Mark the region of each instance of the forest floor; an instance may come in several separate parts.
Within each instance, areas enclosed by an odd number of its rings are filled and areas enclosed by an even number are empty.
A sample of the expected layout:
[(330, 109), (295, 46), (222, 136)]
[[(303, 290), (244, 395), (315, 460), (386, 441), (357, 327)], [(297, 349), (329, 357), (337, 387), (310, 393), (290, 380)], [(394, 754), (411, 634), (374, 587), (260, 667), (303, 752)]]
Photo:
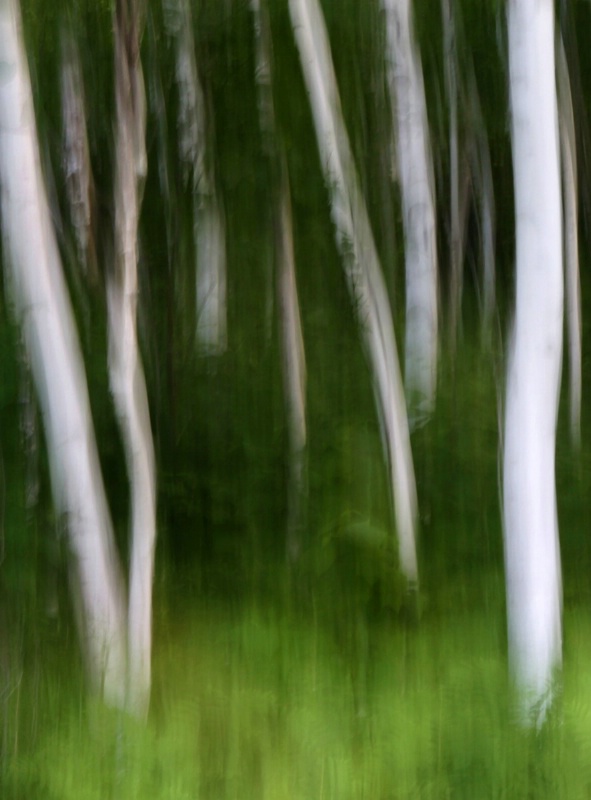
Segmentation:
[(1, 788), (4, 800), (300, 800), (404, 800), (414, 798), (512, 798), (581, 798), (591, 796), (591, 613), (568, 597), (565, 612), (565, 666), (554, 712), (541, 732), (525, 733), (515, 721), (513, 698), (507, 678), (502, 574), (491, 572), (467, 583), (460, 578), (439, 595), (425, 598), (420, 621), (411, 623), (398, 615), (378, 622), (354, 617), (350, 609), (310, 602), (304, 611), (292, 602), (278, 603), (262, 596), (219, 598), (180, 582), (166, 599), (157, 596), (152, 710), (147, 728), (88, 703), (73, 643), (64, 647), (64, 633), (42, 643), (43, 661), (37, 668), (25, 671), (11, 701), (12, 718), (4, 720), (5, 742)]

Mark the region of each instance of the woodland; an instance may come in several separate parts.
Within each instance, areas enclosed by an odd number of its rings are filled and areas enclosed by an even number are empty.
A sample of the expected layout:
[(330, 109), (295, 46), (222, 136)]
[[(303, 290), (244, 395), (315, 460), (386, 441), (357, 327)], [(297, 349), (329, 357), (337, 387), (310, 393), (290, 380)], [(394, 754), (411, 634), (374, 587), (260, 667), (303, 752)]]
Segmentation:
[(0, 0), (0, 797), (9, 800), (364, 800), (427, 798), (583, 798), (591, 794), (591, 539), (589, 256), (591, 225), (591, 5), (581, 0), (82, 0)]

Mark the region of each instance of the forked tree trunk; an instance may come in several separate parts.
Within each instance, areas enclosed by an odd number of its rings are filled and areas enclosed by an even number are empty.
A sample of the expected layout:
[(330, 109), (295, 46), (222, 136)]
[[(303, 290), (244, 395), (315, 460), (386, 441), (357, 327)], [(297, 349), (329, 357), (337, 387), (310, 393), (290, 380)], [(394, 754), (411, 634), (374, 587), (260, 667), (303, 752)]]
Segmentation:
[(116, 112), (117, 116), (116, 140), (115, 215), (116, 220), (115, 243), (116, 252), (114, 273), (108, 285), (109, 333), (109, 376), (126, 457), (131, 496), (131, 536), (129, 590), (128, 695), (128, 709), (141, 718), (147, 714), (151, 681), (152, 590), (156, 529), (155, 462), (146, 386), (137, 338), (136, 319), (138, 288), (137, 263), (137, 240), (142, 186), (146, 173), (145, 132), (145, 100), (140, 55), (140, 17), (137, 0), (118, 0), (116, 10), (115, 41)]
[(107, 702), (122, 706), (125, 700), (126, 628), (121, 574), (101, 474), (89, 407), (85, 372), (43, 182), (28, 67), (23, 42), (19, 7), (16, 0), (0, 0), (0, 170), (2, 189), (2, 217), (7, 275), (18, 321), (22, 327), (45, 427), (54, 500), (58, 512), (65, 515), (76, 569), (82, 610), (84, 650), (93, 687)]

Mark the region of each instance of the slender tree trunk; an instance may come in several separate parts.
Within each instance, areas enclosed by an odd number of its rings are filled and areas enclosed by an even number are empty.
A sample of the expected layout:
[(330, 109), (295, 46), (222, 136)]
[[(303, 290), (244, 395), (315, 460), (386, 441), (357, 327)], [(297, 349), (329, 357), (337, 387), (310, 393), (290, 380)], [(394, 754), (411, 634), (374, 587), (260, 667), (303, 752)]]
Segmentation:
[(580, 423), (582, 384), (581, 307), (579, 269), (578, 222), (577, 154), (574, 115), (568, 66), (562, 38), (558, 38), (557, 65), (560, 143), (561, 147), (564, 226), (565, 287), (566, 293), (568, 349), (569, 357), (570, 413), (571, 440), (576, 448), (580, 447)]
[(197, 345), (203, 355), (221, 355), (227, 348), (226, 258), (225, 223), (223, 207), (217, 192), (212, 153), (212, 126), (207, 117), (205, 97), (197, 69), (191, 12), (188, 0), (172, 0), (165, 8), (165, 17), (169, 34), (176, 38), (176, 70), (179, 99), (179, 154), (186, 178), (192, 184), (194, 196), (194, 235), (196, 251), (196, 281)]
[(256, 77), (260, 123), (266, 147), (271, 177), (273, 204), (273, 227), (275, 234), (275, 246), (277, 302), (280, 331), (284, 393), (288, 432), (288, 466), (286, 550), (288, 562), (295, 563), (301, 551), (303, 522), (306, 502), (306, 482), (305, 475), (307, 436), (306, 413), (306, 364), (296, 278), (290, 191), (287, 166), (277, 130), (272, 93), (272, 52), (268, 11), (265, 0), (251, 0), (254, 19), (256, 54)]
[(391, 488), (398, 533), (400, 566), (411, 587), (418, 585), (418, 571), (415, 540), (416, 530), (416, 491), (405, 402), (389, 300), (360, 187), (342, 114), (330, 49), (323, 16), (317, 0), (290, 0), (289, 5), (293, 29), (311, 105), (320, 156), (331, 197), (331, 209), (338, 247), (342, 256), (351, 298), (356, 308), (367, 356), (371, 366), (375, 395), (391, 482)]
[(411, 425), (421, 425), (431, 415), (435, 404), (437, 372), (438, 330), (438, 282), (433, 171), (423, 78), (420, 56), (414, 38), (410, 0), (382, 0), (386, 15), (390, 84), (397, 136), (398, 171), (401, 185), (405, 242), (406, 288), (405, 388)]
[(94, 183), (91, 165), (87, 132), (84, 92), (79, 52), (71, 35), (64, 31), (62, 37), (61, 91), (64, 163), (67, 195), (71, 219), (74, 229), (78, 259), (83, 269), (85, 276), (91, 284), (96, 284), (98, 276), (93, 227)]
[(473, 178), (473, 188), (475, 195), (475, 202), (478, 206), (480, 233), (481, 257), (481, 268), (482, 272), (480, 293), (481, 329), (483, 343), (489, 342), (492, 330), (492, 322), (495, 309), (495, 283), (496, 279), (495, 258), (495, 199), (489, 142), (472, 62), (470, 62), (470, 70), (468, 78), (468, 101), (470, 114), (471, 132), (473, 143), (471, 149), (471, 170)]
[(463, 287), (463, 240), (460, 192), (460, 157), (458, 123), (458, 65), (456, 31), (456, 0), (442, 0), (442, 14), (444, 38), (445, 87), (449, 109), (449, 192), (450, 215), (449, 227), (450, 283), (450, 341), (453, 353), (455, 352), (460, 318)]
[(16, 0), (0, 0), (0, 171), (2, 187), (2, 218), (6, 247), (7, 274), (18, 320), (21, 325), (44, 420), (55, 506), (66, 517), (83, 610), (85, 652), (92, 685), (110, 704), (123, 705), (125, 695), (125, 621), (122, 582), (105, 495), (91, 420), (83, 362), (49, 211), (42, 175), (28, 68), (23, 43), (19, 8)]
[(290, 192), (286, 164), (280, 170), (279, 203), (276, 225), (277, 253), (277, 286), (282, 355), (284, 392), (288, 420), (289, 442), (288, 516), (287, 527), (287, 553), (289, 561), (294, 562), (298, 559), (302, 543), (302, 532), (305, 498), (305, 470), (307, 435), (306, 416), (306, 367), (295, 271)]
[(123, 440), (131, 492), (131, 547), (129, 584), (128, 709), (142, 718), (148, 711), (151, 676), (152, 588), (156, 530), (155, 463), (146, 387), (137, 338), (136, 319), (138, 286), (137, 267), (137, 237), (142, 185), (146, 172), (145, 133), (145, 99), (139, 48), (140, 42), (140, 16), (137, 0), (118, 0), (116, 9), (115, 36), (116, 111), (117, 115), (116, 142), (115, 210), (116, 226), (115, 240), (116, 254), (114, 274), (108, 284), (109, 332), (109, 371), (112, 392)]
[(561, 663), (561, 577), (555, 485), (555, 433), (561, 370), (563, 314), (563, 273), (558, 124), (554, 60), (554, 5), (552, 0), (511, 0), (509, 7), (509, 54), (516, 225), (516, 305), (512, 348), (508, 368), (504, 463), (504, 529), (510, 662), (520, 695), (520, 715), (525, 724), (541, 724), (552, 701), (554, 673)]

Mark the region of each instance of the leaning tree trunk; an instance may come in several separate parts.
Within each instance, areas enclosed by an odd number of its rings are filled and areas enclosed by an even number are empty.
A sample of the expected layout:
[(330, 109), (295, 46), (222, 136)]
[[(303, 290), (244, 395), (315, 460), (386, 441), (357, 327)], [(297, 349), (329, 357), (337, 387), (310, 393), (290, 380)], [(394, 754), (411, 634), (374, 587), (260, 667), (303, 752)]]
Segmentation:
[(290, 191), (287, 165), (276, 122), (272, 91), (272, 45), (267, 3), (260, 0), (250, 0), (254, 18), (256, 53), (256, 76), (260, 125), (266, 147), (272, 186), (273, 210), (272, 225), (275, 236), (275, 261), (278, 317), (279, 321), (285, 408), (288, 432), (288, 469), (286, 555), (289, 563), (294, 564), (301, 553), (306, 501), (306, 459), (307, 437), (306, 410), (306, 363), (296, 276)]
[(405, 402), (389, 301), (343, 118), (325, 23), (317, 0), (290, 0), (289, 7), (301, 64), (310, 99), (320, 155), (331, 197), (331, 209), (337, 242), (344, 264), (350, 294), (357, 311), (365, 348), (371, 367), (375, 393), (391, 481), (391, 489), (397, 526), (401, 570), (412, 588), (419, 584), (415, 537), (416, 529), (416, 491)]
[(122, 583), (92, 425), (83, 362), (50, 215), (41, 169), (29, 74), (23, 42), (19, 9), (16, 0), (0, 0), (0, 172), (2, 188), (2, 218), (5, 240), (5, 261), (17, 319), (22, 327), (45, 427), (54, 499), (58, 512), (65, 515), (76, 569), (83, 624), (84, 648), (93, 687), (110, 703), (122, 706), (125, 695), (125, 620)]
[(561, 371), (563, 314), (563, 277), (558, 123), (554, 61), (554, 8), (552, 0), (511, 0), (509, 7), (509, 49), (516, 226), (516, 305), (512, 348), (508, 369), (504, 463), (504, 529), (510, 662), (520, 696), (520, 715), (525, 725), (542, 724), (553, 698), (553, 676), (561, 661), (561, 577), (555, 485), (555, 434)]
[(137, 0), (118, 0), (116, 9), (115, 46), (116, 109), (117, 117), (116, 140), (115, 213), (115, 270), (108, 287), (109, 327), (109, 367), (111, 387), (123, 440), (131, 491), (131, 547), (129, 584), (128, 707), (137, 716), (145, 716), (148, 709), (151, 679), (152, 586), (156, 532), (155, 509), (155, 474), (154, 453), (146, 388), (136, 331), (136, 314), (138, 287), (137, 264), (137, 235), (141, 198), (141, 185), (146, 173), (145, 132), (145, 98), (139, 48), (140, 40), (140, 20)]
[(410, 0), (381, 0), (386, 13), (390, 89), (396, 116), (398, 169), (400, 178), (405, 244), (406, 280), (405, 389), (412, 424), (419, 425), (427, 420), (434, 409), (436, 392), (438, 335), (438, 288), (435, 207), (432, 161), (421, 60), (414, 37)]

